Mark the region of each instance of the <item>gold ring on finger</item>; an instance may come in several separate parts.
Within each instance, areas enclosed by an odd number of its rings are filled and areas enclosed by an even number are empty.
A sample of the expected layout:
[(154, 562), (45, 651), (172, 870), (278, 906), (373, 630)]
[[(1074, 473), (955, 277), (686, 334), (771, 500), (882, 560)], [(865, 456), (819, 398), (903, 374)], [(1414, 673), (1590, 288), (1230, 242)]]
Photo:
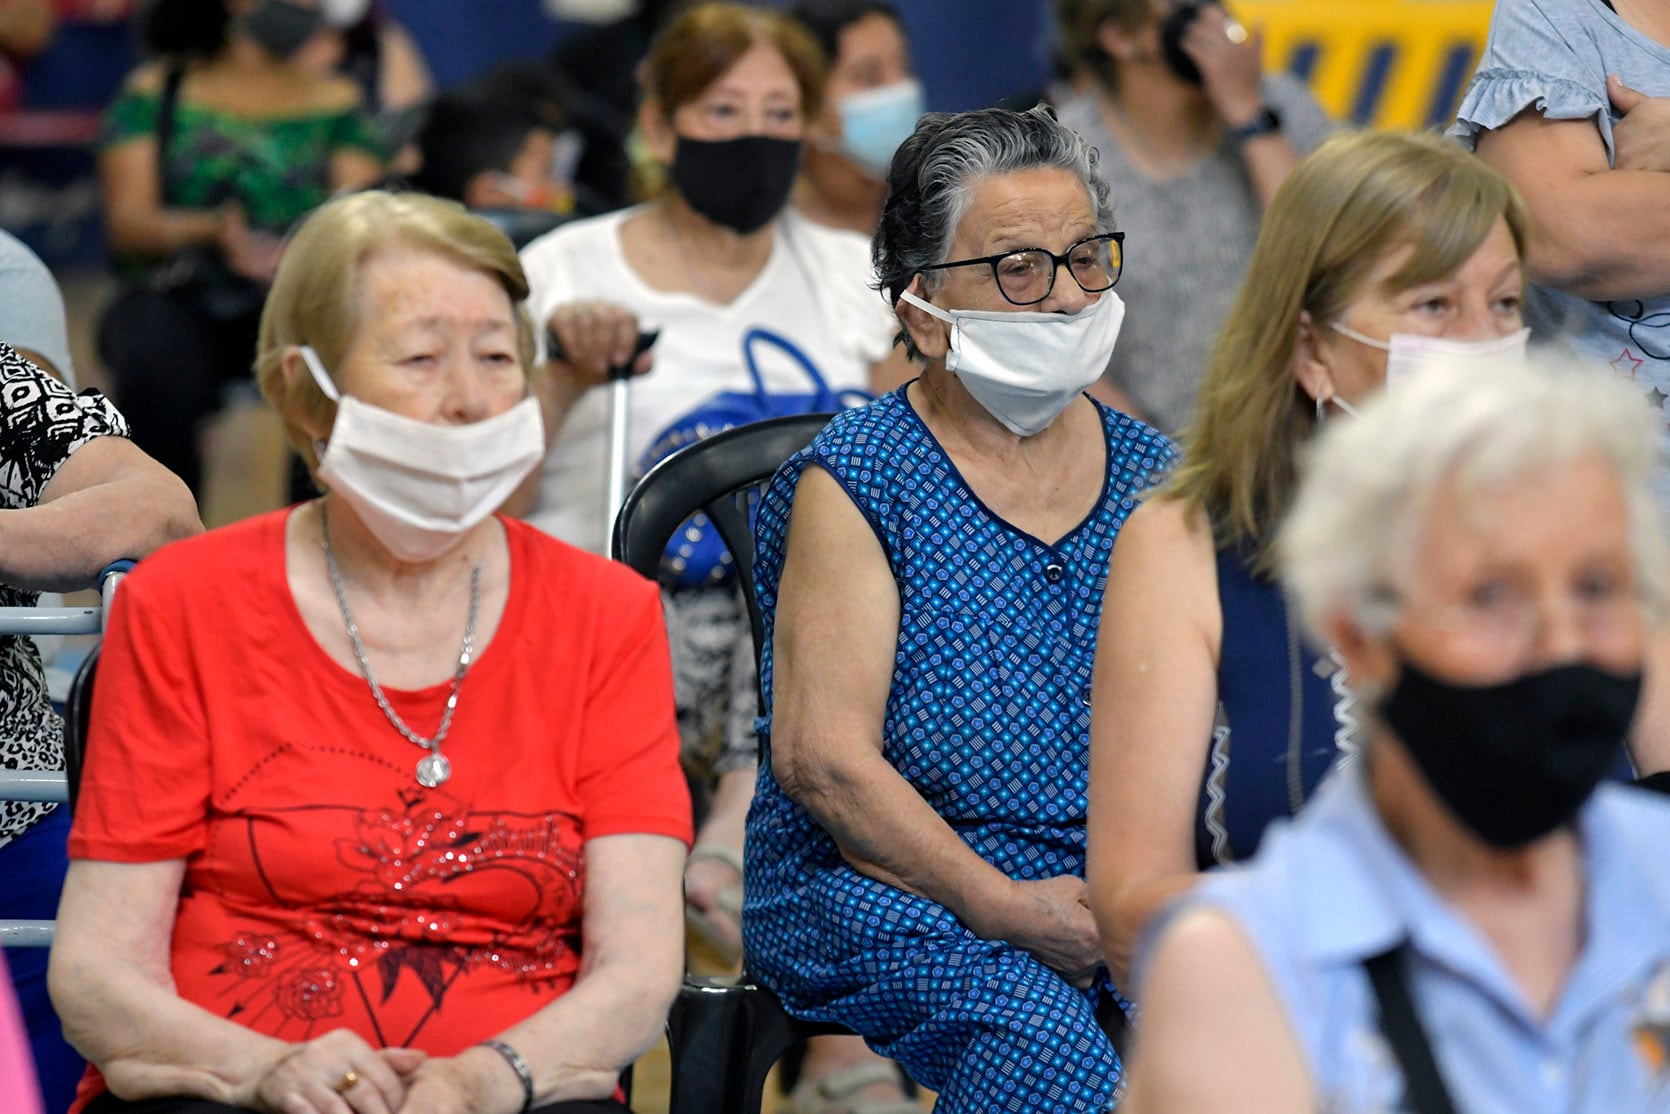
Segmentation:
[(360, 1075), (354, 1068), (350, 1067), (343, 1074), (333, 1087), (334, 1091), (339, 1094), (344, 1093), (356, 1086), (360, 1080)]
[(1244, 25), (1231, 19), (1225, 26), (1224, 32), (1227, 39), (1233, 44), (1240, 45), (1248, 39), (1248, 32)]

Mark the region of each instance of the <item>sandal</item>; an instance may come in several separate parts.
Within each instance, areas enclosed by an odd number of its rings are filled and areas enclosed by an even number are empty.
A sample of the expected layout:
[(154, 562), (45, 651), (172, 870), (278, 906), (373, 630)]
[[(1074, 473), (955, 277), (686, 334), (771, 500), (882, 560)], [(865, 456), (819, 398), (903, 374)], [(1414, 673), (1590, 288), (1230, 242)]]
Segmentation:
[(720, 890), (711, 909), (702, 909), (686, 899), (685, 908), (687, 929), (693, 932), (715, 953), (727, 963), (733, 966), (741, 960), (741, 916), (744, 894), (742, 882), (743, 860), (737, 852), (723, 844), (696, 844), (687, 857), (686, 866), (704, 860), (722, 863), (735, 871), (738, 881), (733, 885)]
[(876, 1084), (890, 1084), (902, 1092), (903, 1087), (899, 1070), (893, 1063), (868, 1062), (833, 1071), (817, 1077), (803, 1077), (788, 1097), (787, 1114), (925, 1114), (919, 1104), (902, 1097), (883, 1099), (854, 1097), (861, 1091)]

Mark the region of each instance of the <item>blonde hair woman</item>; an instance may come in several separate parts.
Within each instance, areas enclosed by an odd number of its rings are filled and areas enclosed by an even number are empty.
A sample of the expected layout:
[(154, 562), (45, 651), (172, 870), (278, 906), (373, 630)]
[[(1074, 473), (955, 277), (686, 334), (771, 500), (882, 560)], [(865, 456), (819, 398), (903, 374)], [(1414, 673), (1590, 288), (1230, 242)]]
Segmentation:
[(213, 532), (150, 557), (124, 584), (107, 637), (50, 976), (68, 1036), (93, 1064), (78, 1111), (386, 1113), (393, 1110), (616, 1111), (617, 1074), (659, 1034), (682, 968), (680, 871), (690, 834), (689, 801), (678, 762), (667, 645), (654, 585), (493, 511), (544, 452), (538, 405), (529, 394), (526, 282), (508, 239), (458, 206), (422, 196), (363, 193), (327, 204), (306, 222), (287, 249), (262, 319), (261, 384), (329, 492), (318, 500)]
[(1194, 881), (1196, 870), (1251, 854), (1266, 823), (1295, 809), (1352, 744), (1352, 699), (1330, 658), (1305, 648), (1273, 578), (1272, 537), (1294, 493), (1300, 449), (1329, 414), (1341, 414), (1439, 348), (1518, 349), (1525, 341), (1520, 312), (1525, 212), (1509, 184), (1458, 147), (1435, 137), (1358, 133), (1332, 139), (1298, 167), (1272, 201), (1239, 296), (1208, 365), (1199, 412), (1186, 437), (1184, 462), (1157, 495), (1134, 512), (1112, 554), (1094, 677), (1088, 866), (1092, 901), (1112, 971), (1123, 974), (1140, 931), (1160, 905)]

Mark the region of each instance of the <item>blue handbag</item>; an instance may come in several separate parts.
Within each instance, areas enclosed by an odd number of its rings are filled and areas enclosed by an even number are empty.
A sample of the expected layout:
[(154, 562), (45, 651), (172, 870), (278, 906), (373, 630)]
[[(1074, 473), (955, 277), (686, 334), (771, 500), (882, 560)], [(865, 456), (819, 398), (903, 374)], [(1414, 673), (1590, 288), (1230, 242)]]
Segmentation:
[[(681, 449), (724, 430), (775, 417), (839, 410), (871, 401), (873, 396), (857, 389), (832, 391), (815, 365), (799, 347), (781, 335), (762, 328), (751, 328), (742, 339), (743, 360), (753, 383), (753, 391), (719, 391), (659, 431), (638, 462), (633, 480), (645, 474), (652, 466)], [(661, 564), (661, 582), (672, 588), (718, 587), (731, 582), (735, 576), (734, 560), (705, 514), (697, 513), (684, 523), (669, 542)], [(812, 388), (809, 392), (774, 392), (766, 388), (756, 360), (755, 345), (762, 343), (773, 345), (792, 358), (804, 372)], [(748, 493), (750, 520), (759, 499), (758, 491)]]

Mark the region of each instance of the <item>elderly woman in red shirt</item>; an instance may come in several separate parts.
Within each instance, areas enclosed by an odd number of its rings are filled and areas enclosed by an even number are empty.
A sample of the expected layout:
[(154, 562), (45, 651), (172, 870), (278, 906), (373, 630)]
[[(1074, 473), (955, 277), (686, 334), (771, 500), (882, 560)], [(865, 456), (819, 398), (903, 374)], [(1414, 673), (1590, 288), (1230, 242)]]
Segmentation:
[(491, 513), (544, 454), (543, 429), (525, 374), (532, 348), (523, 273), (508, 239), (451, 202), (368, 192), (331, 202), (308, 220), (287, 249), (263, 317), (257, 376), (329, 494), (160, 551), (124, 583), (106, 638), (50, 980), (69, 1037), (92, 1063), (77, 1110), (337, 1114), (625, 1110), (613, 1100), (618, 1074), (658, 1036), (682, 971), (681, 868), (691, 832), (689, 802), (679, 765), (667, 646), (656, 588), (622, 568)]

